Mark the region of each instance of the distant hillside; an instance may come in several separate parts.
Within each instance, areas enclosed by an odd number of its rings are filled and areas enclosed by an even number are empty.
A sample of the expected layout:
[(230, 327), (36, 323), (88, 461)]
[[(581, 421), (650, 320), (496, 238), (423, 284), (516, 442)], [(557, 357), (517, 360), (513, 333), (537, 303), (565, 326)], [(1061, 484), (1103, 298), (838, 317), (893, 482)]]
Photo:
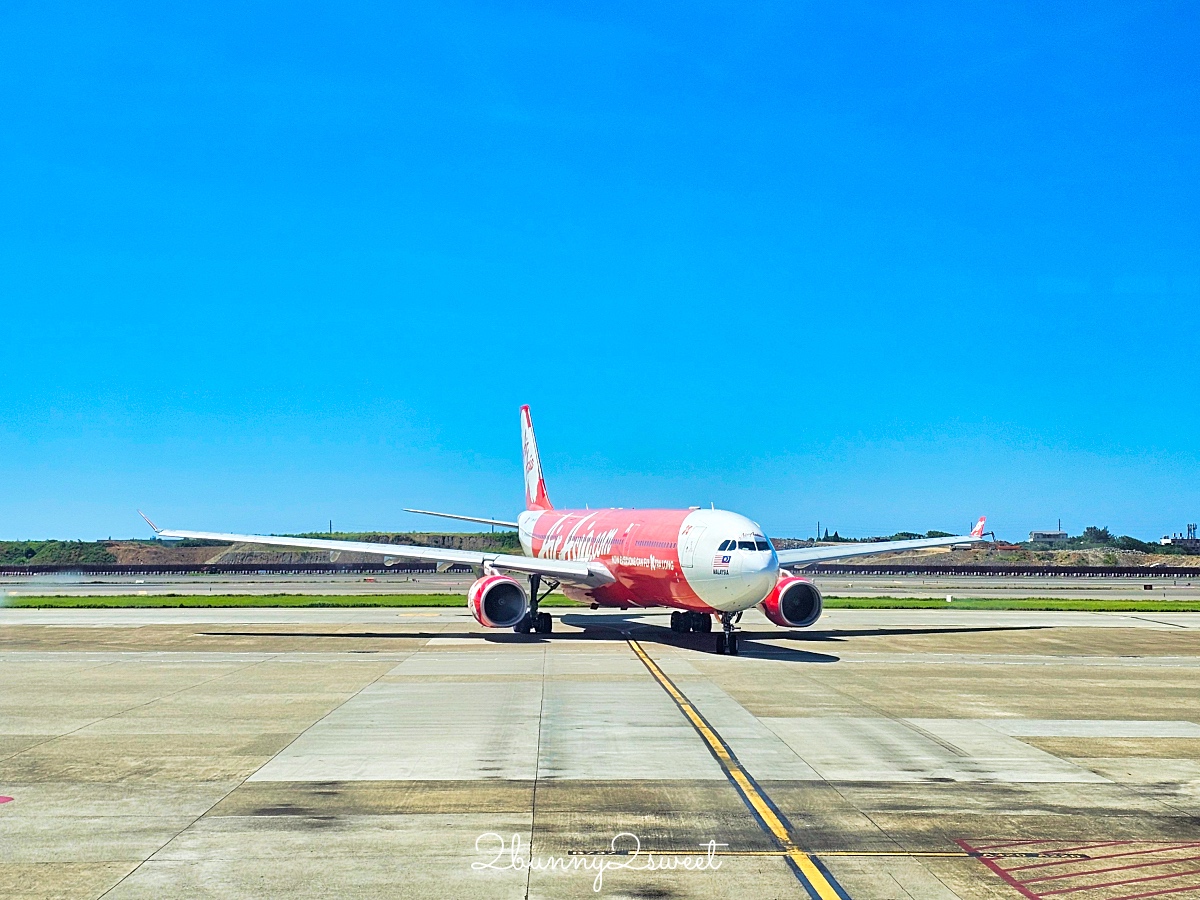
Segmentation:
[[(377, 562), (377, 555), (291, 548), (273, 548), (264, 545), (195, 541), (126, 540), (94, 542), (48, 541), (0, 541), (0, 566), (55, 565), (103, 565), (296, 564)], [(987, 543), (973, 550), (927, 550), (848, 559), (843, 564), (863, 566), (904, 563), (948, 565), (1169, 566), (1200, 567), (1200, 557), (1126, 549), (1115, 544), (1071, 549), (1034, 549), (1020, 545)], [(500, 531), (493, 533), (311, 533), (308, 537), (520, 554), (520, 547), (516, 531)], [(773, 538), (776, 548), (814, 546), (811, 540)]]
[[(1105, 527), (1088, 526), (1081, 534), (1052, 545), (1014, 544), (992, 541), (977, 545), (969, 550), (929, 549), (845, 559), (837, 564), (864, 566), (883, 564), (921, 564), (987, 566), (1118, 566), (1122, 567), (1143, 566), (1200, 567), (1200, 556), (1189, 556), (1181, 548), (1142, 541), (1127, 535), (1114, 535)], [(831, 546), (879, 541), (949, 536), (946, 532), (929, 532), (924, 535), (904, 532), (889, 536), (858, 539), (842, 538), (835, 532), (831, 537), (826, 530), (822, 544)], [(772, 539), (778, 549), (815, 546), (813, 540)]]
[(498, 531), (494, 532), (446, 533), (383, 533), (379, 532), (353, 533), (325, 532), (300, 534), (294, 536), (338, 540), (361, 541), (375, 543), (405, 544), (453, 549), (502, 551), (506, 552), (521, 551), (517, 531)]
[[(852, 558), (834, 561), (839, 565), (866, 567), (883, 564), (994, 566), (1143, 566), (1192, 567), (1200, 566), (1200, 556), (1148, 553), (1115, 549), (1057, 550), (1033, 550), (1010, 544), (995, 545), (985, 544), (978, 549), (966, 550), (930, 549)], [(797, 542), (799, 546), (812, 546), (811, 543)]]
[[(234, 544), (210, 541), (125, 540), (93, 542), (52, 541), (0, 541), (0, 566), (81, 565), (166, 565), (327, 563), (332, 561), (330, 551), (272, 547), (256, 544)], [(298, 536), (388, 544), (398, 544), (510, 553), (521, 553), (516, 531), (504, 531), (493, 533), (316, 533)], [(340, 562), (374, 562), (380, 558), (372, 554), (340, 553), (335, 555)]]
[(9, 542), (0, 542), (0, 565), (103, 565), (117, 562), (117, 557), (112, 554), (105, 543), (90, 542), (38, 541), (24, 542), (19, 540)]

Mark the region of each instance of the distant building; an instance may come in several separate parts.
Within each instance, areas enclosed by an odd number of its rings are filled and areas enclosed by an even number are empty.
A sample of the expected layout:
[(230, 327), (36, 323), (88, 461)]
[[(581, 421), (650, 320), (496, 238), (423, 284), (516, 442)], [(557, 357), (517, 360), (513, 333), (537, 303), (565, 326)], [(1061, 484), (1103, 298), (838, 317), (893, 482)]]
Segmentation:
[(1031, 531), (1029, 535), (1030, 544), (1051, 544), (1063, 542), (1069, 539), (1067, 532), (1061, 530)]
[(1160, 545), (1173, 546), (1178, 546), (1190, 553), (1200, 553), (1200, 539), (1197, 538), (1197, 524), (1189, 524), (1187, 527), (1186, 537), (1182, 534), (1176, 534), (1168, 536), (1164, 536), (1160, 541)]

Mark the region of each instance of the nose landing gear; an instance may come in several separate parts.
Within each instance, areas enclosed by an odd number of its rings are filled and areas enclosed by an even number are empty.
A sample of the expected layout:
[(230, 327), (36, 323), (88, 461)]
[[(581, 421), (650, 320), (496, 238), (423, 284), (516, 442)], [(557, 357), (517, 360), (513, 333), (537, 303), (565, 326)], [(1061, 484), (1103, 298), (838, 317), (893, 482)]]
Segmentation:
[(734, 629), (734, 624), (741, 619), (741, 612), (734, 613), (724, 612), (721, 615), (722, 632), (717, 636), (716, 651), (719, 654), (738, 655), (738, 637)]

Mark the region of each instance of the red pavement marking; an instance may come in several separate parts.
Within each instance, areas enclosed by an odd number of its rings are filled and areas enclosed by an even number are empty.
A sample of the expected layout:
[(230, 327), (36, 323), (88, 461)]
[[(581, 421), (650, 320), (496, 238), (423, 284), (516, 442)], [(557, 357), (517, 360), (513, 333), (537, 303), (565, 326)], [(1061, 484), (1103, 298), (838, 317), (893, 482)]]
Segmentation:
[[(1108, 854), (1090, 857), (1091, 860), (1097, 860), (1157, 853), (1163, 853), (1181, 849), (1194, 848), (1198, 845), (1194, 842), (1178, 845), (1124, 853)], [(1076, 861), (1070, 860), (1060, 860), (1051, 862), (1032, 864), (1014, 867), (1008, 871), (1026, 870), (1036, 868), (1043, 868), (1049, 866), (1069, 864)], [(1108, 842), (1111, 843), (1129, 843), (1127, 842)]]
[[(999, 851), (999, 860), (988, 858), (983, 852), (985, 848), (978, 848), (958, 839), (957, 844), (965, 851), (974, 855), (990, 870), (1028, 900), (1063, 900), (1071, 896), (1093, 898), (1093, 892), (1109, 894), (1103, 900), (1136, 900), (1182, 894), (1200, 894), (1200, 885), (1194, 880), (1200, 869), (1145, 875), (1118, 880), (1045, 890), (1033, 885), (1037, 882), (1086, 878), (1105, 873), (1122, 872), (1199, 861), (1200, 842), (1152, 847), (1148, 849), (1130, 850), (1071, 860), (1056, 860), (1011, 867), (1003, 866), (1004, 853)], [(1180, 850), (1191, 850), (1193, 855), (1178, 857), (1167, 856), (1162, 859), (1041, 875), (1025, 880), (1018, 880), (1016, 872), (1053, 866), (1089, 865), (1098, 860), (1125, 858), (1151, 854), (1169, 854)], [(1126, 847), (1133, 845), (1145, 848), (1148, 842), (1123, 840), (1053, 847), (1054, 841), (1032, 842), (1046, 845), (1033, 852), (1056, 853), (1105, 847)], [(1117, 897), (1110, 894), (1114, 888), (1139, 886), (1146, 887), (1177, 878), (1192, 878), (1192, 884), (1173, 887), (1159, 887)], [(998, 851), (1005, 845), (992, 844), (988, 849)], [(1016, 842), (1007, 846), (1018, 846)]]
[[(1006, 883), (1014, 888), (1025, 897), (1031, 900), (1040, 900), (1040, 896), (1030, 891), (1010, 875), (993, 860), (983, 857), (978, 857), (981, 862)], [(977, 849), (961, 839), (955, 842), (965, 851), (969, 853), (978, 853)]]
[(1050, 842), (1045, 840), (1019, 840), (994, 844), (977, 846), (975, 850), (982, 851), (988, 851), (1011, 846), (1037, 844)]
[[(1092, 884), (1079, 887), (1057, 889), (1043, 892), (1042, 896), (1106, 888), (1120, 885), (1182, 877), (1190, 875), (1200, 874), (1200, 868), (1188, 871), (1156, 875), (1103, 883)], [(1194, 886), (1190, 889), (1200, 890), (1200, 886)]]
[(1111, 872), (1158, 866), (1182, 862), (1200, 860), (1200, 856), (1189, 856), (1187, 857), (1173, 857), (1163, 860), (1111, 867), (1064, 874), (1042, 876), (1035, 878), (1025, 879), (1023, 883), (1028, 884), (1049, 880), (1057, 880)]
[(1119, 897), (1109, 898), (1107, 900), (1140, 900), (1143, 898), (1154, 897), (1169, 894), (1191, 891), (1200, 891), (1200, 885), (1195, 885), (1158, 891), (1154, 891), (1130, 895), (1124, 895)]
[(6, 796), (0, 796), (0, 804), (12, 802), (14, 798)]
[(1096, 842), (1092, 842), (1064, 847), (1056, 847), (1050, 852), (1061, 853), (1085, 849), (1094, 849), (1107, 846), (1128, 845), (1138, 843), (1131, 840), (1116, 840), (1118, 841)]

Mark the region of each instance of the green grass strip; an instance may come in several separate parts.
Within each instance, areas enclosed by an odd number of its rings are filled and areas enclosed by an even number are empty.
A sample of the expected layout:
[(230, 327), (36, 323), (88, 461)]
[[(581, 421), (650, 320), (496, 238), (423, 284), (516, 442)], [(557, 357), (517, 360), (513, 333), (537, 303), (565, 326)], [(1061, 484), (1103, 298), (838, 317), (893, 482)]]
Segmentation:
[[(11, 608), (111, 609), (120, 608), (282, 608), (465, 607), (466, 597), (460, 594), (423, 594), (408, 593), (387, 595), (307, 595), (285, 594), (253, 595), (185, 595), (181, 594), (98, 596), (10, 596), (2, 604)], [(943, 599), (825, 597), (826, 609), (913, 609), (1148, 612), (1200, 612), (1200, 600), (1147, 600), (1035, 598), (955, 598), (950, 604)], [(541, 603), (547, 607), (580, 607), (577, 603), (561, 596), (552, 596)]]

